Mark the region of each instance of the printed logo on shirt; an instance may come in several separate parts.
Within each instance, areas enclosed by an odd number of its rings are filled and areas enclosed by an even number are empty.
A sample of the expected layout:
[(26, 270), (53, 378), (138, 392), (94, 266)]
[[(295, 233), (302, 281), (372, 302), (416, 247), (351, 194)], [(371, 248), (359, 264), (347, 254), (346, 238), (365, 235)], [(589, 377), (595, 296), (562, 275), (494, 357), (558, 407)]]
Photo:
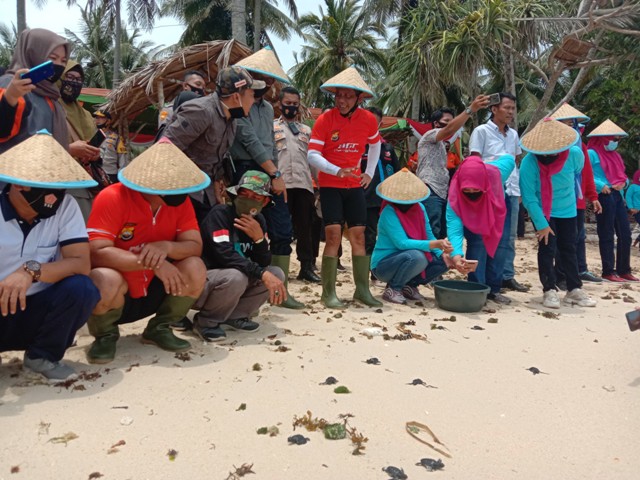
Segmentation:
[(337, 142), (339, 140), (340, 136), (340, 132), (338, 130), (331, 132), (331, 141)]
[(356, 143), (343, 143), (338, 146), (335, 151), (337, 152), (344, 153), (358, 153), (359, 151), (358, 144)]
[(212, 236), (212, 240), (216, 243), (230, 242), (229, 230), (225, 229), (221, 229), (223, 230), (218, 230), (213, 232)]
[(119, 238), (123, 241), (129, 241), (133, 239), (134, 237), (134, 232), (136, 224), (134, 223), (126, 223), (123, 227), (119, 235)]

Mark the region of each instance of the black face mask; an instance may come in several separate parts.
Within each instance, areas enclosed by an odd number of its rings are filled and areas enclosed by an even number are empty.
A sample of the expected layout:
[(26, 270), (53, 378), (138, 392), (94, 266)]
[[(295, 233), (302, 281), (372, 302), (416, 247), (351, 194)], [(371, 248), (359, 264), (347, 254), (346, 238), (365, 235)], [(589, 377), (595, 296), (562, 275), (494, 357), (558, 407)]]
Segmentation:
[(265, 88), (254, 90), (254, 97), (256, 98), (260, 98), (264, 96), (266, 94), (270, 87), (265, 87)]
[(544, 165), (549, 165), (556, 161), (559, 157), (559, 155), (555, 154), (557, 155), (536, 155), (537, 161)]
[(69, 103), (75, 101), (80, 95), (83, 84), (82, 82), (63, 80), (61, 83), (60, 93), (63, 100)]
[(55, 64), (53, 66), (54, 70), (54, 74), (50, 77), (46, 79), (50, 82), (54, 83), (58, 81), (62, 76), (64, 72), (65, 68), (65, 65), (61, 65)]
[(482, 190), (477, 192), (463, 192), (464, 195), (471, 201), (478, 201), (483, 194)]
[(412, 204), (394, 204), (394, 207), (404, 213), (405, 213), (414, 205)]
[(205, 94), (205, 90), (201, 88), (200, 88), (187, 84), (188, 87), (190, 91), (198, 95), (199, 96), (204, 96)]
[(36, 212), (39, 218), (44, 219), (54, 216), (61, 204), (65, 194), (65, 190), (37, 188), (32, 187), (28, 192), (24, 190), (21, 192), (31, 208)]
[(242, 106), (238, 107), (228, 108), (230, 116), (233, 119), (240, 119), (245, 117), (246, 116), (243, 108)]
[(188, 195), (186, 194), (177, 194), (175, 195), (161, 195), (161, 197), (163, 201), (167, 206), (174, 207), (180, 206), (182, 204), (186, 201)]
[(294, 119), (297, 115), (299, 107), (297, 106), (283, 105), (282, 108), (282, 113), (285, 118), (290, 119)]

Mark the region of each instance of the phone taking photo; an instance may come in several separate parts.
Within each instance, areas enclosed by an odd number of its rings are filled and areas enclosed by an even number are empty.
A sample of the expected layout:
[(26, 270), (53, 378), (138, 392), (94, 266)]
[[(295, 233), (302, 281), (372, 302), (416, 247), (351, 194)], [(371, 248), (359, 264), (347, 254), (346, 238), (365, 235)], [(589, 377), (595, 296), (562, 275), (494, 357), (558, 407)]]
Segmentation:
[(103, 130), (98, 129), (92, 138), (88, 143), (92, 146), (98, 148), (100, 147), (106, 138), (105, 134), (101, 131)]
[(630, 331), (635, 331), (639, 329), (640, 329), (640, 310), (634, 310), (625, 314), (629, 327)]
[(501, 102), (500, 93), (494, 93), (489, 96), (489, 100), (488, 107), (499, 105)]
[(21, 74), (21, 78), (23, 79), (27, 78), (31, 79), (32, 84), (36, 84), (44, 80), (53, 76), (54, 72), (53, 62), (50, 60), (30, 69), (28, 72)]

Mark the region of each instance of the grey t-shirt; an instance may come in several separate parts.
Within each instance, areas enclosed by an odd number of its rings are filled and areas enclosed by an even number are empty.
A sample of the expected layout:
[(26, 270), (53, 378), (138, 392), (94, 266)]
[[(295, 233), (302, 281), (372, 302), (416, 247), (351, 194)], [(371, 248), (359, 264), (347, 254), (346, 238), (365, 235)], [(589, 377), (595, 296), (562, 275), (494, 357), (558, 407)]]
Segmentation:
[(436, 136), (440, 129), (432, 129), (423, 135), (418, 144), (418, 165), (416, 173), (419, 178), (430, 187), (431, 190), (439, 197), (445, 199), (447, 198), (450, 177), (447, 168), (447, 153), (445, 145), (443, 141), (436, 141)]

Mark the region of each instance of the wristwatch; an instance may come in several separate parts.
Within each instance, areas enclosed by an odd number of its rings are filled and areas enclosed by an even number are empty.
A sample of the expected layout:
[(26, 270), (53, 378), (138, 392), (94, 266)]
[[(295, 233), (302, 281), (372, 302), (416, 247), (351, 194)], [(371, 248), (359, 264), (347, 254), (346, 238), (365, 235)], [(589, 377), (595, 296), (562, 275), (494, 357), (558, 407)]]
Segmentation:
[(24, 270), (31, 275), (33, 282), (38, 282), (41, 275), (41, 264), (34, 260), (28, 260), (23, 266)]
[(463, 111), (466, 113), (466, 114), (471, 116), (473, 113), (473, 112), (470, 106), (468, 107)]
[(281, 177), (282, 175), (282, 173), (278, 170), (276, 170), (276, 172), (272, 174), (269, 174), (270, 178), (273, 179), (277, 179)]

